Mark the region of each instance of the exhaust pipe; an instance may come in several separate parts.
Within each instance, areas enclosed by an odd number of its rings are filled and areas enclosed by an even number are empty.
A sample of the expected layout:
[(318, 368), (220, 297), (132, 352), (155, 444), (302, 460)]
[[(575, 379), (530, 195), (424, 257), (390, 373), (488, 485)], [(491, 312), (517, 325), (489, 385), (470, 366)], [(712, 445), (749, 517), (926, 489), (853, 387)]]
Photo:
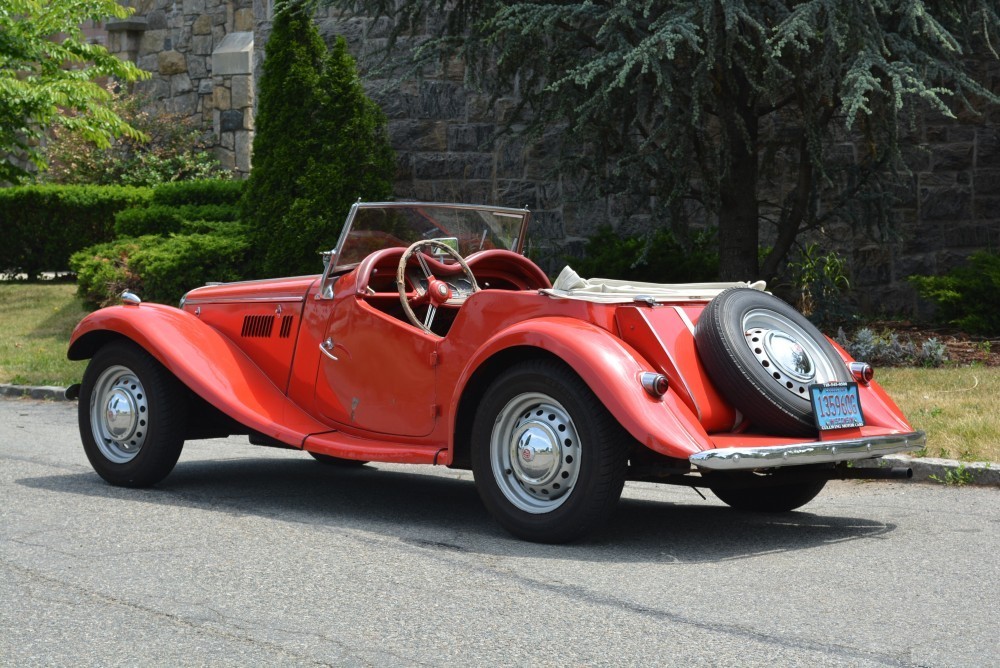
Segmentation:
[(913, 475), (912, 469), (908, 467), (874, 468), (838, 468), (832, 472), (831, 479), (858, 479), (891, 480), (911, 479)]

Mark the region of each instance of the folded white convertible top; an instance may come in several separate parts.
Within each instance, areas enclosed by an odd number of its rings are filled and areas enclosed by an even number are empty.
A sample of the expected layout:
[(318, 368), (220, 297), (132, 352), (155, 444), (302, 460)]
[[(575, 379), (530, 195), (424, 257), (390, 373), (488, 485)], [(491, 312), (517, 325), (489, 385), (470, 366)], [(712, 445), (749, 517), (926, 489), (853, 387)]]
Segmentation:
[(629, 303), (637, 300), (644, 301), (672, 302), (677, 301), (703, 301), (710, 300), (725, 289), (736, 287), (742, 287), (764, 291), (766, 285), (765, 281), (749, 282), (727, 282), (672, 284), (662, 284), (599, 278), (583, 279), (570, 267), (566, 266), (560, 273), (551, 289), (544, 289), (540, 291), (556, 298), (580, 300), (601, 303)]

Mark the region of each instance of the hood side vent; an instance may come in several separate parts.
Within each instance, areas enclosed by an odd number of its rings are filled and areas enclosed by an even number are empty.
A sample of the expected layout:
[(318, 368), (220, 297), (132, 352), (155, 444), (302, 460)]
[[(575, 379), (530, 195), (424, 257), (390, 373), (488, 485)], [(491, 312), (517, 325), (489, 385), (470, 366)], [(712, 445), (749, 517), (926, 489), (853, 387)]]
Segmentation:
[(247, 315), (244, 319), (241, 334), (242, 337), (258, 337), (263, 338), (270, 337), (273, 329), (275, 316), (271, 315)]
[(288, 338), (290, 335), (293, 320), (293, 316), (287, 315), (282, 317), (279, 334), (279, 338)]

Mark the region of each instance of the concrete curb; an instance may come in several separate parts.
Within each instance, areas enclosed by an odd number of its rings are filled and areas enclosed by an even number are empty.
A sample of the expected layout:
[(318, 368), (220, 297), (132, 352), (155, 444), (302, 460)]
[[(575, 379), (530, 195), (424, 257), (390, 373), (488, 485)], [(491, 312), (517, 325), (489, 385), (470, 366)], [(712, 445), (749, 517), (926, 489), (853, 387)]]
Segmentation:
[(970, 484), (975, 485), (1000, 487), (1000, 464), (984, 462), (963, 462), (955, 460), (935, 458), (915, 458), (904, 455), (890, 455), (874, 460), (863, 460), (856, 462), (855, 467), (863, 468), (910, 467), (913, 472), (913, 480), (935, 482), (956, 485)]
[[(955, 460), (932, 458), (915, 458), (902, 455), (890, 455), (874, 460), (862, 460), (855, 463), (858, 468), (908, 467), (912, 469), (914, 481), (961, 485), (967, 484), (1000, 487), (1000, 464), (984, 462), (962, 462)], [(29, 386), (6, 384), (0, 384), (0, 397), (23, 398), (57, 401), (70, 401), (66, 394), (68, 388), (52, 386)]]
[(54, 386), (29, 386), (6, 384), (0, 384), (0, 396), (19, 398), (27, 398), (43, 400), (64, 401), (68, 401), (66, 393), (67, 388)]

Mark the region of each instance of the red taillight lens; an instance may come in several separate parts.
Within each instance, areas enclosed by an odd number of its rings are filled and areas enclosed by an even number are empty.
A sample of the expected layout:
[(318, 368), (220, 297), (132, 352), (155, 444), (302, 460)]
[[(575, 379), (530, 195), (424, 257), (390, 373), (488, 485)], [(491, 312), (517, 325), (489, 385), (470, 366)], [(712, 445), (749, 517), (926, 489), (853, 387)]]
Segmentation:
[(668, 386), (668, 379), (664, 375), (652, 372), (643, 372), (640, 376), (640, 382), (643, 388), (652, 396), (658, 398), (662, 397), (667, 392)]
[(851, 373), (855, 380), (867, 386), (873, 379), (874, 375), (874, 371), (870, 364), (860, 362), (852, 362), (849, 366)]

